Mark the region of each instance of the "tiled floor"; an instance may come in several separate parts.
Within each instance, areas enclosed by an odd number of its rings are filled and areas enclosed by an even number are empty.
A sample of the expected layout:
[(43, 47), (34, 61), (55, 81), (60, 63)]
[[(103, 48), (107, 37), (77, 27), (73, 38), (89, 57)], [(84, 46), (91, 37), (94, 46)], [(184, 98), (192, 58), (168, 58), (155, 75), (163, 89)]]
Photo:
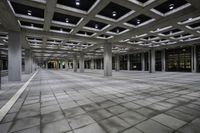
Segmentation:
[(31, 82), (27, 88), (0, 124), (0, 133), (40, 133), (59, 133), (63, 132), (68, 133), (143, 133), (200, 133), (200, 74), (188, 73), (158, 73), (150, 74), (146, 72), (113, 72), (113, 76), (108, 78), (103, 77), (103, 71), (88, 71), (84, 73), (76, 73), (63, 71), (45, 70), (40, 70)]

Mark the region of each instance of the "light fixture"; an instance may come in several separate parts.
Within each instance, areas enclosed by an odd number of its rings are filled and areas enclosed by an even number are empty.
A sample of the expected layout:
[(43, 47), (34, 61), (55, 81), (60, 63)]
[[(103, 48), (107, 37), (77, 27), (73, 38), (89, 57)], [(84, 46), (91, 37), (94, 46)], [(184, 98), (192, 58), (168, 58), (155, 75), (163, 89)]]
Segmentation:
[(75, 0), (75, 3), (78, 7), (80, 4), (80, 0)]
[(120, 32), (118, 28), (116, 31), (118, 34)]
[(137, 20), (137, 24), (140, 24), (140, 20), (138, 18)]
[(98, 24), (95, 24), (95, 28), (98, 29)]
[(34, 27), (34, 24), (31, 24), (31, 27)]
[(169, 7), (170, 10), (174, 9), (174, 4), (170, 4)]
[(66, 18), (65, 21), (67, 24), (69, 22), (69, 18)]
[(191, 18), (187, 19), (190, 21), (193, 19)]
[(113, 10), (112, 15), (114, 18), (117, 14), (117, 12), (115, 11), (114, 12)]
[(27, 13), (30, 17), (32, 15), (32, 11), (30, 10), (28, 10)]
[(63, 29), (61, 27), (60, 32), (63, 32)]

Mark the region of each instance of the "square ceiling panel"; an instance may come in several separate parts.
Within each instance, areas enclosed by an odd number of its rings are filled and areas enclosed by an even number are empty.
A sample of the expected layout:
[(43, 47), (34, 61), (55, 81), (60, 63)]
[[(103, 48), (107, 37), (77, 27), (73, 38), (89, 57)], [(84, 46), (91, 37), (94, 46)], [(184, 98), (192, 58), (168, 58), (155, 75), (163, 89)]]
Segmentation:
[(15, 12), (15, 13), (25, 15), (36, 17), (40, 18), (44, 18), (44, 10), (42, 9), (29, 6), (21, 4), (16, 3), (14, 2), (10, 2)]
[(27, 26), (31, 28), (31, 27), (34, 28), (43, 28), (43, 25), (42, 24), (34, 23), (30, 22), (32, 23), (24, 21), (20, 21), (20, 24), (23, 26)]
[(58, 0), (57, 3), (63, 5), (74, 8), (85, 11), (88, 11), (93, 5), (96, 1), (97, 0)]
[(107, 27), (107, 24), (95, 21), (92, 20), (88, 22), (85, 26), (87, 27), (94, 28), (100, 30), (104, 28), (106, 25)]
[(98, 13), (98, 15), (99, 15), (110, 18), (117, 20), (118, 19), (131, 11), (131, 10), (127, 8), (112, 2), (110, 2), (103, 10)]
[(196, 23), (189, 25), (190, 27), (194, 29), (200, 27), (200, 22), (199, 22), (197, 23)]
[(50, 29), (56, 31), (64, 32), (68, 32), (68, 33), (72, 30), (68, 28), (64, 28), (53, 26), (51, 26)]
[(55, 12), (53, 18), (54, 21), (59, 21), (60, 22), (72, 24), (76, 25), (80, 20), (81, 18), (69, 15), (65, 14), (63, 14)]
[(143, 14), (142, 14), (126, 22), (129, 24), (136, 26), (141, 24), (152, 19), (152, 18), (147, 16)]
[(120, 27), (116, 27), (112, 29), (111, 28), (110, 32), (117, 33), (117, 34), (122, 32), (126, 30), (125, 28)]
[(170, 11), (178, 8), (184, 5), (188, 4), (189, 3), (185, 0), (167, 0), (167, 1), (155, 7), (154, 9), (163, 14), (170, 12)]

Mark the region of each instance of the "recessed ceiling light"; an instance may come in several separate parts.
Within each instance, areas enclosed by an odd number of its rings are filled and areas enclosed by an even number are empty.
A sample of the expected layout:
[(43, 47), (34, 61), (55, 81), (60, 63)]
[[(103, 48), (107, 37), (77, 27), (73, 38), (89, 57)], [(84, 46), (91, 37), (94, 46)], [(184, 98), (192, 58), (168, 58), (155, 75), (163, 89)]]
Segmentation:
[(191, 18), (187, 19), (190, 21), (193, 19)]
[(170, 10), (174, 9), (174, 4), (170, 4), (169, 7)]
[(112, 15), (114, 18), (117, 14), (117, 12), (115, 11), (114, 12), (113, 10)]
[(116, 32), (119, 33), (119, 29), (117, 29)]
[(98, 29), (98, 24), (95, 24), (95, 28)]
[(63, 29), (61, 27), (60, 32), (63, 32)]
[(75, 3), (78, 7), (80, 4), (80, 0), (76, 0)]
[(137, 23), (138, 24), (140, 24), (140, 20), (138, 18)]
[(69, 21), (68, 17), (67, 19), (66, 17), (65, 22), (68, 23)]
[(30, 10), (28, 10), (27, 13), (30, 17), (32, 15), (32, 11)]

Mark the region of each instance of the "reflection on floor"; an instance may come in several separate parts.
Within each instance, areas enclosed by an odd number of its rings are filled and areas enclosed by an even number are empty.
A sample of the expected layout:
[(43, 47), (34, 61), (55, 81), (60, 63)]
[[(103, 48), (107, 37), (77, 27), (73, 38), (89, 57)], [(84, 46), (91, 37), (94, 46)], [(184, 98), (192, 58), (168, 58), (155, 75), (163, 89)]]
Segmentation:
[(179, 133), (199, 133), (200, 129), (200, 87), (200, 74), (188, 73), (158, 73), (150, 74), (146, 72), (114, 72), (113, 77), (105, 78), (102, 71), (88, 71), (85, 73), (76, 73), (63, 71), (47, 70), (40, 70), (31, 82), (22, 95), (14, 105), (0, 124), (0, 132), (3, 133), (11, 132), (22, 133), (58, 133), (62, 132), (71, 133), (146, 133), (170, 133), (174, 132)]

